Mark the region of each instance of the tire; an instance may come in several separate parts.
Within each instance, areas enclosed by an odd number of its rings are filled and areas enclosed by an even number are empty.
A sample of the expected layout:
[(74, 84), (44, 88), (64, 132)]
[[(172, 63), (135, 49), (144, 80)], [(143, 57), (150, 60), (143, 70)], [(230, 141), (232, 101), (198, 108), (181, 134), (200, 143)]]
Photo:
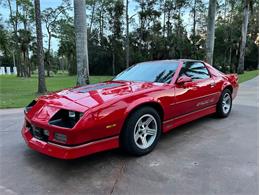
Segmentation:
[(120, 137), (121, 145), (122, 149), (128, 153), (138, 156), (144, 155), (152, 151), (155, 147), (158, 142), (159, 139), (161, 134), (161, 120), (156, 110), (151, 107), (143, 107), (135, 111), (128, 117), (126, 121)]
[[(216, 113), (219, 118), (224, 118), (228, 117), (231, 111), (232, 107), (232, 95), (230, 90), (228, 89), (224, 89), (217, 104), (216, 110), (218, 111)], [(224, 103), (225, 102), (227, 103)]]

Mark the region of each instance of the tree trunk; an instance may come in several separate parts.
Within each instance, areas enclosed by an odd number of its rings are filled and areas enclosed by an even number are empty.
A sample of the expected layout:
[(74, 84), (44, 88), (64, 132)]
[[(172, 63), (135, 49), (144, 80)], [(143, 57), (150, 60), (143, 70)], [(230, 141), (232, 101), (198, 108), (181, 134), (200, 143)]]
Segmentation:
[(115, 73), (115, 51), (113, 51), (112, 58), (112, 74), (114, 77)]
[(13, 27), (14, 35), (15, 46), (14, 50), (15, 54), (15, 58), (17, 70), (17, 76), (20, 77), (21, 75), (21, 68), (19, 62), (20, 64), (20, 56), (18, 42), (18, 36), (17, 32), (18, 26), (18, 6), (17, 2), (15, 3), (16, 9), (15, 13), (16, 13), (15, 17), (13, 16), (13, 12), (12, 7), (11, 0), (8, 0), (8, 4), (10, 15), (11, 20), (12, 20), (11, 22)]
[[(228, 33), (228, 37), (229, 41), (231, 44), (229, 44), (229, 52), (228, 63), (230, 67), (230, 73), (232, 73), (236, 70), (234, 70), (234, 66), (232, 62), (232, 58), (233, 44), (233, 40), (232, 36), (233, 34), (232, 29), (231, 27)], [(231, 3), (231, 7), (229, 20), (228, 23), (231, 24), (233, 20), (233, 14), (234, 4)]]
[(163, 38), (165, 38), (165, 31), (166, 19), (166, 15), (165, 2), (166, 4), (165, 0), (164, 0), (163, 5), (163, 25), (162, 23), (163, 27), (162, 31), (163, 33)]
[(13, 50), (12, 55), (13, 63), (14, 67), (16, 67), (16, 63), (14, 51)]
[[(194, 0), (193, 14), (193, 35), (195, 38), (196, 34), (196, 6), (197, 0)], [(195, 45), (194, 42), (193, 44)]]
[(89, 84), (89, 66), (88, 59), (87, 38), (86, 17), (85, 0), (74, 0), (74, 22), (75, 26), (76, 42), (76, 47), (77, 67), (77, 81), (76, 85), (79, 86), (85, 85), (86, 83)]
[[(26, 51), (22, 51), (24, 54), (23, 59), (24, 57), (23, 62), (23, 66), (22, 64), (24, 71), (23, 69), (24, 73), (25, 78), (26, 77), (30, 77), (29, 68), (29, 45), (30, 44), (26, 43), (27, 44), (25, 50)], [(28, 31), (27, 26), (27, 13), (25, 9), (24, 8), (23, 13), (25, 19), (23, 20), (24, 30), (26, 32)]]
[(214, 49), (215, 31), (215, 24), (216, 6), (216, 0), (211, 0), (209, 1), (208, 16), (207, 35), (206, 46), (206, 59), (208, 63), (212, 65), (213, 63), (213, 55)]
[(94, 20), (94, 16), (96, 4), (96, 0), (93, 0), (92, 3), (93, 3), (92, 8), (91, 17), (89, 30), (91, 34), (92, 31), (92, 27)]
[(245, 52), (246, 42), (248, 26), (249, 16), (249, 5), (248, 0), (244, 0), (243, 6), (243, 20), (241, 32), (241, 41), (240, 50), (239, 59), (238, 68), (237, 70), (238, 74), (243, 74), (244, 72), (244, 62)]
[(197, 0), (194, 0), (193, 8), (192, 13), (193, 11), (193, 24), (192, 33), (193, 31), (192, 36), (192, 43), (193, 47), (192, 50), (193, 58), (197, 59), (196, 52), (197, 54), (196, 49), (196, 25), (197, 21), (196, 19), (197, 15), (195, 14), (197, 14), (196, 10), (197, 4)]
[(47, 66), (47, 68), (46, 66), (47, 70), (47, 77), (50, 77), (50, 54), (51, 40), (51, 32), (48, 31), (48, 45), (47, 56), (47, 60), (46, 58), (47, 64), (46, 62)]
[(171, 30), (170, 22), (171, 18), (171, 10), (168, 10), (167, 15), (167, 25), (166, 23), (167, 27), (167, 38), (169, 38)]
[(126, 66), (129, 67), (129, 23), (128, 8), (128, 0), (126, 0)]
[(104, 9), (103, 0), (101, 0), (100, 2), (100, 6), (99, 10), (100, 8), (99, 15), (99, 37), (100, 45), (103, 45), (103, 30), (104, 26), (103, 22), (104, 24), (103, 17)]
[(37, 54), (38, 72), (38, 93), (44, 93), (47, 91), (45, 82), (45, 78), (44, 61), (43, 45), (42, 38), (42, 33), (41, 20), (40, 1), (41, 0), (34, 0), (35, 8), (35, 16), (36, 26), (37, 44)]

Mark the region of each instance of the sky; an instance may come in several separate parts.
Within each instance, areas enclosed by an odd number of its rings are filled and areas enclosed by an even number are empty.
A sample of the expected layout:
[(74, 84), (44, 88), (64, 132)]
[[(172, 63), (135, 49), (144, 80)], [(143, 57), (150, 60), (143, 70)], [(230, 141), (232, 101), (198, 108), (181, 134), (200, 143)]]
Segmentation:
[[(54, 8), (55, 8), (62, 4), (62, 0), (40, 0), (41, 10), (43, 10), (49, 7)], [(8, 20), (9, 16), (9, 9), (1, 4), (4, 4), (1, 2), (6, 0), (0, 0), (0, 13), (2, 18), (4, 22)], [(138, 9), (138, 5), (135, 1), (131, 0), (129, 0), (129, 17), (130, 17), (135, 14)], [(54, 38), (52, 38), (51, 47), (53, 51), (57, 51), (59, 42), (58, 39)], [(42, 23), (43, 36), (44, 34), (43, 42), (45, 49), (47, 46), (47, 35), (46, 30), (43, 24)], [(186, 11), (184, 14), (183, 19), (184, 17), (184, 25), (187, 25), (189, 21), (189, 12)], [(70, 11), (70, 15), (73, 16), (73, 11), (74, 10)], [(72, 0), (71, 0), (71, 4), (73, 7), (73, 3)], [(137, 16), (133, 17), (137, 20)]]
[[(43, 10), (49, 7), (55, 8), (59, 6), (61, 4), (62, 0), (41, 0), (40, 2), (41, 10)], [(4, 22), (8, 20), (10, 12), (9, 13), (9, 9), (1, 4), (0, 6), (0, 10), (1, 16)], [(58, 45), (59, 43), (57, 39), (53, 38), (53, 40), (51, 44), (54, 51), (57, 51), (58, 49)], [(42, 24), (42, 28), (44, 36), (43, 43), (45, 48), (47, 47), (47, 43), (46, 30)], [(6, 1), (4, 0), (0, 0), (0, 2), (2, 1)]]

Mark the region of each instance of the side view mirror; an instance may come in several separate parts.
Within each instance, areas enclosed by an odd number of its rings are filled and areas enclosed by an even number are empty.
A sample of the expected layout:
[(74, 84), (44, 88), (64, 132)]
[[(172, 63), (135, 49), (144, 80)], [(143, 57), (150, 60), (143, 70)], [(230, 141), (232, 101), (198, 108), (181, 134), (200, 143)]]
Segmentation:
[(182, 76), (180, 76), (177, 80), (177, 84), (183, 84), (187, 82), (191, 82), (192, 80), (192, 78), (184, 75)]

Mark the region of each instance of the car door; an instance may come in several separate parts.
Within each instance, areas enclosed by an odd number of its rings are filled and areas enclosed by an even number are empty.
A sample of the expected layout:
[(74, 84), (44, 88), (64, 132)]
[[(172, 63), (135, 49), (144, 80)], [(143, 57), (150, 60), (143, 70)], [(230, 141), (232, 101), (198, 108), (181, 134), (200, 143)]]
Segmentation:
[(183, 115), (203, 109), (204, 109), (217, 103), (218, 92), (217, 91), (215, 82), (205, 65), (201, 62), (195, 61), (188, 61), (184, 62), (180, 72), (179, 77), (184, 75), (192, 78), (192, 81), (187, 83), (181, 84), (175, 83), (175, 100), (174, 113), (175, 117)]

